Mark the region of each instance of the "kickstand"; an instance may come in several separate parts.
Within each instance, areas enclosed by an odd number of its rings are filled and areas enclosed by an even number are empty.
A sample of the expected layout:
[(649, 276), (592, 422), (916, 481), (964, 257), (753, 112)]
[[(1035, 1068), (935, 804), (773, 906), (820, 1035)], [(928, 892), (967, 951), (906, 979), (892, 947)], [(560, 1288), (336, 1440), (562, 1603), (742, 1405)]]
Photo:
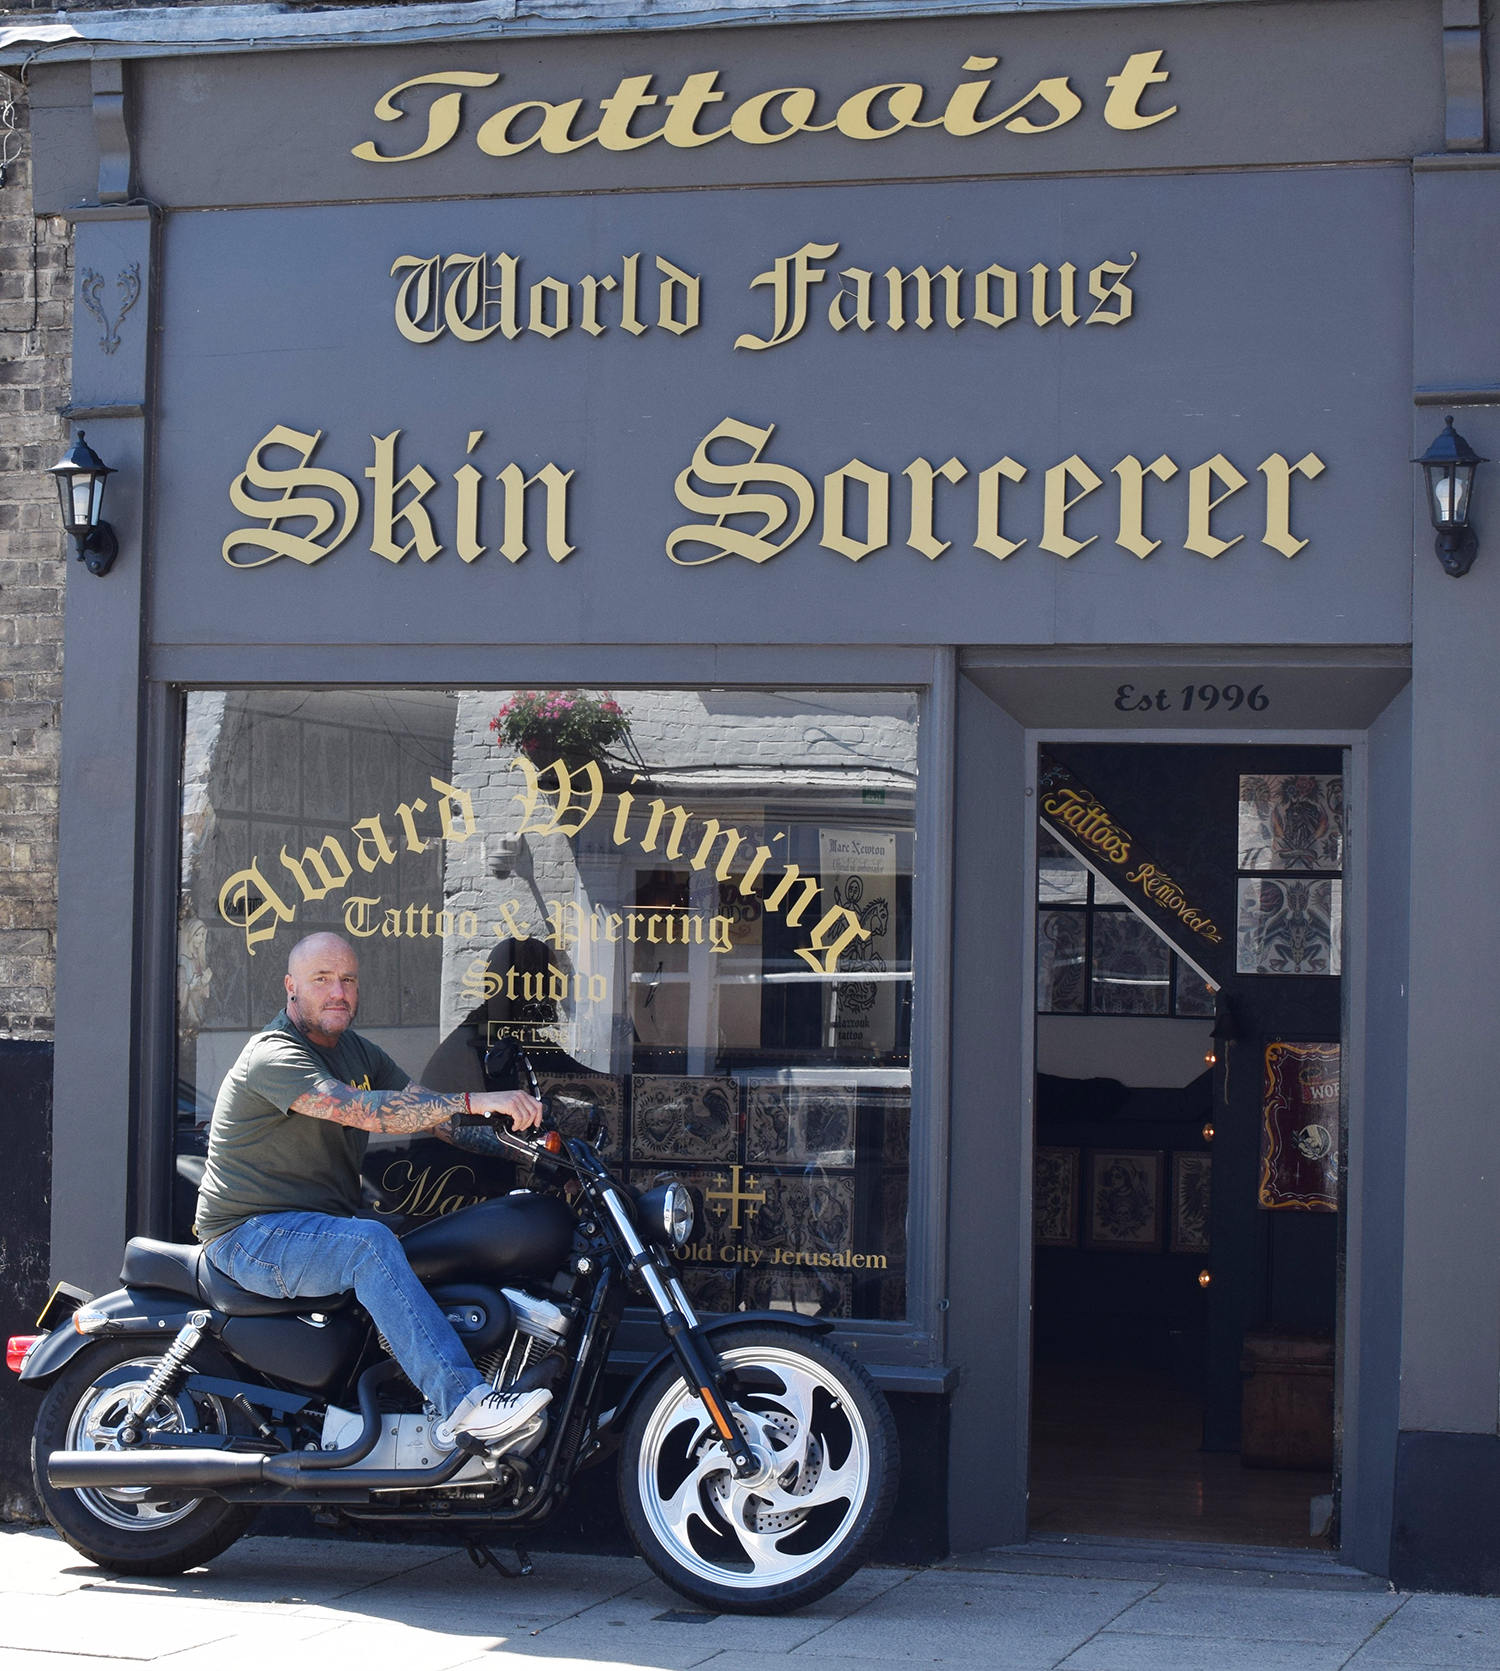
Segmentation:
[(472, 1540), (466, 1545), (469, 1558), (476, 1568), (490, 1567), (500, 1576), (510, 1579), (528, 1576), (533, 1572), (533, 1565), (527, 1552), (517, 1544), (514, 1551), (518, 1566), (514, 1570), (507, 1566), (489, 1546)]

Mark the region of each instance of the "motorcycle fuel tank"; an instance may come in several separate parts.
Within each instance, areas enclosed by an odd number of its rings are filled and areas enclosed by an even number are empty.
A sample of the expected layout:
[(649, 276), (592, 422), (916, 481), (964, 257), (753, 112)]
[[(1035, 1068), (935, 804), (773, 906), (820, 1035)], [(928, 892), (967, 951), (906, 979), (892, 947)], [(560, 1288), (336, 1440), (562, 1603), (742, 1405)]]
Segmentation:
[(495, 1282), (528, 1276), (551, 1276), (566, 1264), (575, 1228), (574, 1214), (555, 1197), (519, 1192), (475, 1204), (424, 1224), (402, 1238), (402, 1247), (417, 1277), (428, 1285), (466, 1280)]

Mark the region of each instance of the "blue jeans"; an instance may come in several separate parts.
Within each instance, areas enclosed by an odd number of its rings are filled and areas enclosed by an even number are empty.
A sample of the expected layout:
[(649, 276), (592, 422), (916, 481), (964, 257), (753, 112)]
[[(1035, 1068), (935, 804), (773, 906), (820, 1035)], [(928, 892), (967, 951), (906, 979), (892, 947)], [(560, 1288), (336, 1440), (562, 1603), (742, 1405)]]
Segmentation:
[(240, 1286), (265, 1297), (284, 1298), (332, 1295), (352, 1288), (408, 1377), (444, 1418), (483, 1380), (446, 1318), (413, 1273), (394, 1232), (378, 1221), (308, 1212), (280, 1212), (255, 1216), (208, 1245), (207, 1255), (216, 1267)]

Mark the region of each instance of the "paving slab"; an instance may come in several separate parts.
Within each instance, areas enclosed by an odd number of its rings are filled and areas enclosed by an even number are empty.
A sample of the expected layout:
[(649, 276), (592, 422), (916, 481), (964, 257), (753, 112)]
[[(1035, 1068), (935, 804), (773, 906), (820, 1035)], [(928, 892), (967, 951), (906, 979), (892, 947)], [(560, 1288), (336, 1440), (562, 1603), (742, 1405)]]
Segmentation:
[(587, 1646), (597, 1642), (605, 1654), (639, 1664), (687, 1667), (729, 1650), (758, 1652), (782, 1658), (911, 1580), (913, 1575), (899, 1569), (868, 1568), (856, 1573), (846, 1585), (809, 1607), (786, 1614), (763, 1616), (718, 1614), (696, 1606), (654, 1578), (629, 1593), (612, 1598), (542, 1631), (535, 1641), (536, 1654), (549, 1658), (585, 1657)]
[(152, 1662), (151, 1671), (288, 1671), (383, 1671), (392, 1666), (403, 1671), (450, 1671), (451, 1667), (480, 1659), (491, 1665), (493, 1651), (506, 1640), (495, 1631), (426, 1627), (394, 1619), (323, 1624), (315, 1636), (270, 1651), (258, 1631)]
[(812, 1642), (794, 1651), (793, 1658), (799, 1661), (810, 1656), (924, 1663), (963, 1661), (1016, 1667), (1020, 1671), (1049, 1669), (1150, 1592), (1151, 1585), (1104, 1579), (1073, 1580), (1048, 1576), (980, 1575), (946, 1571), (919, 1572), (898, 1589), (877, 1598), (858, 1613), (832, 1625)]
[(1350, 1652), (1345, 1644), (1297, 1641), (1234, 1640), (1205, 1636), (1133, 1636), (1114, 1631), (1104, 1631), (1062, 1661), (1058, 1671), (1342, 1671)]
[(258, 1618), (254, 1623), (223, 1608), (176, 1605), (157, 1597), (89, 1592), (74, 1592), (56, 1596), (11, 1595), (0, 1612), (0, 1648), (48, 1653), (56, 1663), (58, 1655), (107, 1655), (121, 1661), (149, 1662), (168, 1654), (223, 1641), (250, 1627), (263, 1638), (266, 1653), (280, 1654), (281, 1648), (327, 1628), (325, 1622), (289, 1614), (280, 1619)]
[(1350, 1661), (1350, 1671), (1431, 1671), (1452, 1666), (1468, 1671), (1496, 1671), (1500, 1666), (1500, 1598), (1414, 1595)]
[(1180, 1551), (1162, 1545), (1077, 1547), (1070, 1544), (1049, 1545), (1039, 1542), (1026, 1545), (991, 1549), (949, 1558), (940, 1564), (942, 1570), (1048, 1575), (1063, 1577), (1099, 1577), (1158, 1583), (1173, 1579), (1194, 1580), (1235, 1587), (1390, 1593), (1390, 1584), (1382, 1578), (1337, 1564), (1331, 1560), (1288, 1564), (1256, 1550), (1237, 1551), (1189, 1545)]
[(1110, 1631), (1154, 1637), (1196, 1637), (1227, 1641), (1324, 1643), (1343, 1646), (1349, 1655), (1401, 1606), (1404, 1598), (1395, 1594), (1365, 1594), (1249, 1589), (1194, 1582), (1166, 1582), (1125, 1611), (1107, 1627)]

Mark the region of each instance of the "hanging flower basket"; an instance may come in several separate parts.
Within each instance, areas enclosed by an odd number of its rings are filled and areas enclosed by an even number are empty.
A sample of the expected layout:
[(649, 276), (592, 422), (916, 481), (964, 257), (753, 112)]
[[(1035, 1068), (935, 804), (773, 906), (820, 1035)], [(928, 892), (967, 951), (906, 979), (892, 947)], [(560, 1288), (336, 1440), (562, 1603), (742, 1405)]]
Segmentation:
[(490, 724), (499, 745), (516, 750), (540, 769), (561, 758), (569, 768), (607, 759), (607, 751), (616, 744), (629, 748), (629, 722), (620, 704), (606, 692), (594, 693), (578, 690), (521, 691), (504, 703)]

